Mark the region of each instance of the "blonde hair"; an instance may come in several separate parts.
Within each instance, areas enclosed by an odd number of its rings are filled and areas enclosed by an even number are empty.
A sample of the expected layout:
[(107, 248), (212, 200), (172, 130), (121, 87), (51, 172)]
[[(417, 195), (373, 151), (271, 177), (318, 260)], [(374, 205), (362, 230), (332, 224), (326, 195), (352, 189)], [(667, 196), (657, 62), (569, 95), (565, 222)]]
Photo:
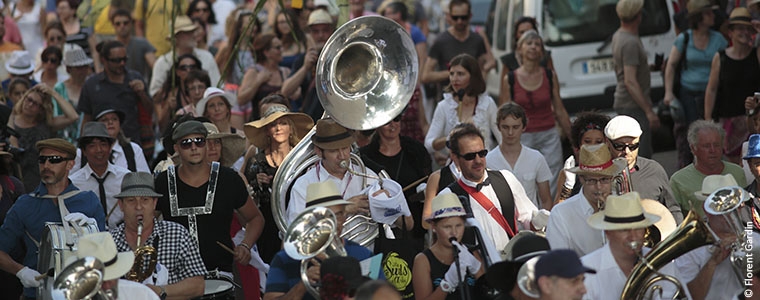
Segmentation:
[(51, 99), (52, 95), (45, 93), (39, 85), (34, 86), (26, 91), (19, 102), (14, 105), (13, 109), (13, 113), (18, 116), (22, 114), (24, 105), (28, 95), (32, 93), (36, 93), (40, 96), (42, 105), (41, 109), (42, 109), (41, 113), (37, 116), (36, 120), (38, 123), (44, 121), (46, 125), (50, 125), (52, 123), (53, 115), (53, 107)]
[(271, 146), (271, 137), (268, 132), (268, 127), (276, 122), (280, 119), (285, 119), (288, 124), (290, 128), (290, 132), (288, 140), (290, 145), (293, 146), (297, 145), (301, 139), (298, 137), (297, 128), (294, 121), (286, 115), (276, 119), (265, 126), (267, 131), (267, 135), (266, 144), (263, 148), (267, 148)]
[(534, 40), (539, 40), (541, 43), (541, 57), (539, 57), (539, 60), (543, 59), (545, 52), (543, 40), (541, 36), (539, 35), (537, 31), (533, 30), (529, 30), (525, 32), (524, 32), (520, 38), (517, 42), (517, 44), (516, 49), (521, 50), (522, 47), (526, 42)]

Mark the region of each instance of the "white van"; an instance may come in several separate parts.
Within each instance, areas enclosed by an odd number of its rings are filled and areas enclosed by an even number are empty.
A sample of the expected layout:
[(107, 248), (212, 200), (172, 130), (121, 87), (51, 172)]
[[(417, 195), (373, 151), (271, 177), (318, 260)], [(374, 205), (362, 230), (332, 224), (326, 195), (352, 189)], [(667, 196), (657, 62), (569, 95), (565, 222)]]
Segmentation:
[[(512, 51), (513, 43), (514, 22), (522, 16), (531, 16), (537, 19), (539, 32), (544, 39), (546, 48), (551, 51), (554, 66), (559, 80), (561, 96), (569, 111), (577, 111), (590, 108), (611, 108), (616, 81), (611, 46), (611, 37), (619, 27), (619, 21), (615, 9), (617, 0), (494, 0), (494, 15), (489, 30), (492, 52), (499, 64), (499, 68), (490, 72), (488, 76), (488, 92), (493, 95), (499, 95), (501, 62), (500, 57)], [(673, 9), (670, 0), (646, 0), (640, 34), (650, 65), (654, 64), (656, 54), (668, 55), (675, 39), (674, 26), (672, 19)], [(651, 77), (652, 99), (655, 103), (662, 98), (663, 88), (661, 72), (653, 71)]]

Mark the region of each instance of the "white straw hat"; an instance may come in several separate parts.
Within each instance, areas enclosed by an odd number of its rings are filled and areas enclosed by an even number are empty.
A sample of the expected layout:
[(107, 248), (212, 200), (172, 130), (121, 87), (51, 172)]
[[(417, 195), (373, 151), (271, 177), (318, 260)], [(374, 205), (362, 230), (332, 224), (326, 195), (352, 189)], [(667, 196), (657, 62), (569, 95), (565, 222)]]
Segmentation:
[(85, 235), (79, 238), (76, 255), (79, 259), (87, 256), (91, 256), (96, 258), (103, 262), (105, 268), (102, 280), (106, 281), (120, 278), (130, 270), (134, 261), (134, 255), (132, 251), (118, 252), (114, 240), (109, 232), (100, 232)]
[(605, 202), (605, 209), (592, 215), (587, 219), (587, 223), (593, 228), (601, 230), (616, 230), (646, 228), (660, 220), (659, 216), (645, 212), (638, 192), (630, 192), (619, 196), (608, 196)]

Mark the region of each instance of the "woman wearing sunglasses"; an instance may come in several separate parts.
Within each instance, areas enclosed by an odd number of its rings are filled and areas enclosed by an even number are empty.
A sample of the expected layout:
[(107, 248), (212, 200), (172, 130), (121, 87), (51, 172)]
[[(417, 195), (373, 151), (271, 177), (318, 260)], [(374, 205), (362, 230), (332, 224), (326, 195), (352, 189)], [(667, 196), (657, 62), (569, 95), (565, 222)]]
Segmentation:
[(450, 83), (444, 90), (444, 98), (436, 108), (425, 139), (425, 146), (429, 152), (433, 154), (435, 160), (438, 165), (445, 165), (448, 155), (445, 150), (447, 135), (458, 123), (472, 123), (479, 128), (485, 139), (486, 149), (492, 149), (500, 143), (501, 136), (498, 130), (496, 116), (497, 108), (494, 101), (486, 92), (486, 84), (477, 60), (468, 54), (462, 54), (454, 57), (449, 64), (449, 79)]
[[(11, 136), (10, 141), (13, 146), (22, 148), (26, 150), (20, 162), (23, 180), (26, 190), (34, 190), (40, 183), (39, 167), (37, 160), (38, 154), (34, 144), (38, 141), (54, 137), (54, 132), (63, 128), (77, 121), (79, 116), (73, 106), (60, 95), (44, 83), (40, 83), (27, 91), (20, 102), (15, 105), (7, 125), (18, 132), (18, 138)], [(53, 104), (51, 98), (55, 100), (56, 104), (63, 111), (63, 115), (53, 117)]]
[(186, 54), (178, 57), (173, 68), (170, 69), (162, 86), (158, 93), (155, 94), (153, 98), (155, 104), (154, 108), (157, 118), (157, 123), (161, 132), (165, 130), (167, 125), (176, 112), (181, 108), (191, 104), (191, 100), (189, 99), (187, 87), (185, 86), (184, 81), (190, 71), (195, 70), (202, 70), (202, 65), (200, 60), (191, 54)]
[(33, 75), (34, 80), (38, 82), (47, 84), (49, 86), (53, 86), (68, 79), (69, 75), (66, 73), (61, 74), (57, 71), (62, 64), (62, 53), (61, 48), (54, 46), (49, 46), (44, 49), (40, 55), (42, 63), (38, 69)]
[(504, 85), (501, 94), (504, 103), (513, 101), (524, 108), (529, 121), (521, 138), (523, 145), (538, 150), (544, 156), (552, 174), (556, 174), (562, 169), (562, 155), (561, 136), (556, 128), (558, 124), (565, 136), (570, 137), (570, 120), (559, 93), (559, 82), (556, 74), (549, 68), (541, 66), (541, 62), (545, 55), (543, 41), (536, 31), (530, 30), (522, 34), (517, 44), (517, 51), (522, 59), (522, 65), (514, 71), (508, 73), (504, 80), (508, 83)]

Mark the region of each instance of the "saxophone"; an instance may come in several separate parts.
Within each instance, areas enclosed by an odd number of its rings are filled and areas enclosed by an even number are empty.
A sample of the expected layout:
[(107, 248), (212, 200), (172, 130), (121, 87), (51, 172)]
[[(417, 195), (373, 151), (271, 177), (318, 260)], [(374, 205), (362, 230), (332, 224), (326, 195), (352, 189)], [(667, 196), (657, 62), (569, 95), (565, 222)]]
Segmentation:
[[(149, 245), (141, 246), (141, 238), (143, 227), (143, 219), (138, 220), (136, 248), (134, 252), (135, 258), (132, 268), (125, 276), (127, 280), (143, 283), (143, 281), (154, 273), (157, 261), (157, 256), (158, 254), (155, 248)], [(147, 269), (143, 268), (146, 255), (149, 255), (149, 264)]]

